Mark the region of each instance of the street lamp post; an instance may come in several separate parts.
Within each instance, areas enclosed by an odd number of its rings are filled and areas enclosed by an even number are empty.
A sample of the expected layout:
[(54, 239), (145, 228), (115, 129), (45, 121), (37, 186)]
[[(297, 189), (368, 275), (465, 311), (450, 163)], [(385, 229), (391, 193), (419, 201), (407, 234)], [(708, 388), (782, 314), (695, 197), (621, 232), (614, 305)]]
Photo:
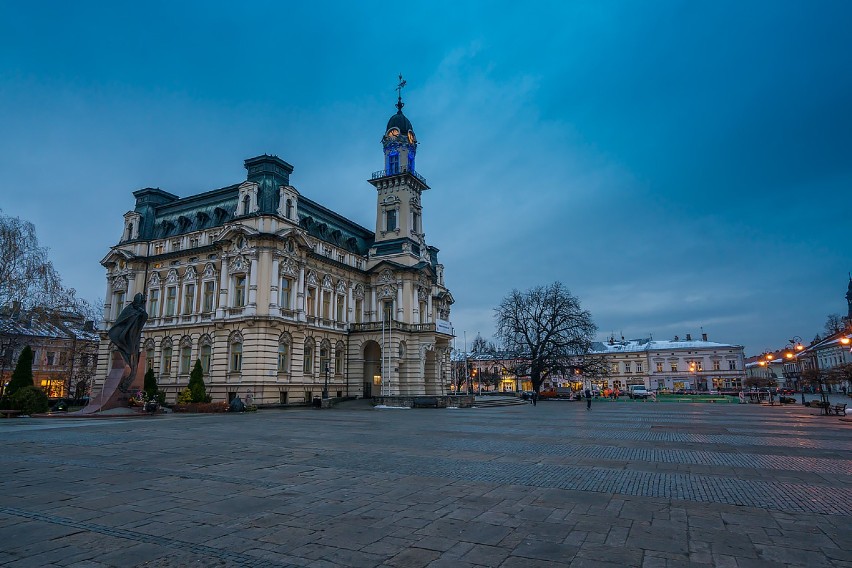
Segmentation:
[(328, 388), (328, 383), (330, 370), (328, 362), (326, 363), (325, 370), (325, 378), (324, 387), (322, 393), (322, 399), (329, 399)]
[[(798, 353), (804, 350), (801, 337), (795, 335), (784, 348), (783, 355), (785, 368), (784, 373), (785, 378), (789, 378), (791, 374), (786, 372), (786, 365), (789, 364), (799, 365), (798, 360)], [(801, 393), (801, 402), (804, 406), (804, 390), (801, 384), (801, 368), (799, 368), (796, 375), (796, 385), (799, 389)]]

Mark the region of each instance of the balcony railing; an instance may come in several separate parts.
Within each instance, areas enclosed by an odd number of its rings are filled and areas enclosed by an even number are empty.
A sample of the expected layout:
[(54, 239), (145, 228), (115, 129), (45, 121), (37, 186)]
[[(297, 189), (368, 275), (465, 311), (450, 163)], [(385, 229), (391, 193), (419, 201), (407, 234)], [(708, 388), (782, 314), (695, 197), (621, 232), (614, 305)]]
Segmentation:
[[(415, 324), (410, 324), (394, 320), (384, 322), (384, 327), (385, 331), (392, 331), (394, 330), (406, 332), (431, 332), (435, 331), (435, 323)], [(383, 327), (383, 322), (352, 323), (350, 328), (352, 332), (381, 332)]]
[(410, 173), (419, 180), (425, 184), (426, 182), (425, 178), (414, 170), (409, 170), (407, 166), (401, 166), (397, 169), (393, 170), (380, 170), (373, 172), (371, 179), (375, 180), (384, 177), (406, 173)]

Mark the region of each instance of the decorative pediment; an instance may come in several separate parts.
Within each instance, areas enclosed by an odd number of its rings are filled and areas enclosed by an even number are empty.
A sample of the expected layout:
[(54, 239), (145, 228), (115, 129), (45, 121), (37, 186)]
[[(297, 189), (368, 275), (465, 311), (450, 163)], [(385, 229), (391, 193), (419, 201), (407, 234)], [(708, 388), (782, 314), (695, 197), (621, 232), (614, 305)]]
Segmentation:
[(381, 204), (385, 206), (388, 206), (400, 203), (400, 200), (398, 196), (394, 195), (389, 195), (384, 199), (382, 200)]
[(113, 290), (118, 291), (126, 291), (128, 286), (128, 279), (124, 276), (119, 276), (113, 279)]
[(323, 278), (322, 287), (326, 289), (333, 289), (334, 287), (333, 281), (331, 277), (329, 275), (325, 275)]
[(346, 283), (342, 279), (338, 281), (337, 288), (336, 288), (338, 293), (341, 294), (345, 294), (346, 292)]
[(152, 272), (149, 278), (148, 283), (149, 288), (155, 288), (160, 287), (161, 283), (161, 279), (159, 273), (155, 272)]
[(363, 300), (365, 296), (365, 291), (363, 285), (359, 283), (355, 287), (353, 291), (353, 295), (355, 299)]
[(393, 272), (389, 269), (384, 269), (380, 274), (378, 280), (379, 283), (394, 282), (395, 280)]
[(231, 260), (230, 269), (231, 272), (244, 272), (248, 270), (249, 263), (247, 259), (242, 256), (238, 256)]
[(221, 245), (223, 244), (237, 241), (238, 237), (242, 236), (247, 237), (256, 235), (260, 233), (250, 226), (242, 225), (231, 225), (222, 230), (221, 232), (215, 239), (214, 244)]
[(166, 282), (168, 284), (174, 284), (178, 282), (179, 278), (179, 276), (177, 270), (173, 268), (174, 269), (170, 269), (167, 275)]
[(309, 271), (306, 276), (306, 281), (308, 285), (312, 286), (316, 286), (318, 283), (317, 277), (314, 271)]
[(420, 302), (424, 302), (428, 301), (428, 299), (430, 291), (429, 289), (422, 286), (418, 288), (418, 299)]
[(298, 267), (293, 259), (286, 256), (279, 264), (279, 275), (288, 275), (293, 276), (297, 275), (298, 271)]
[(195, 282), (197, 278), (196, 269), (190, 265), (187, 269), (184, 275), (184, 282)]
[(395, 298), (396, 296), (397, 290), (396, 286), (392, 285), (384, 285), (379, 288), (377, 294), (379, 298)]
[(214, 265), (212, 263), (208, 263), (205, 267), (202, 278), (207, 279), (215, 278), (216, 272)]

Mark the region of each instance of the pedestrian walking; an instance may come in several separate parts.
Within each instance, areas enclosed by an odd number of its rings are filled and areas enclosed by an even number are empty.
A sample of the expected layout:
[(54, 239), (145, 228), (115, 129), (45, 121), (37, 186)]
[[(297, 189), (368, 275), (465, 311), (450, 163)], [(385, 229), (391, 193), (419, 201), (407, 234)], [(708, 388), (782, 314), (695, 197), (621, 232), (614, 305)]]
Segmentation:
[(538, 395), (538, 391), (536, 390), (534, 390), (531, 398), (532, 398), (533, 405), (536, 406), (537, 404)]
[(586, 390), (585, 388), (585, 396), (587, 404), (587, 411), (590, 410), (591, 406), (592, 396), (591, 390), (587, 388)]

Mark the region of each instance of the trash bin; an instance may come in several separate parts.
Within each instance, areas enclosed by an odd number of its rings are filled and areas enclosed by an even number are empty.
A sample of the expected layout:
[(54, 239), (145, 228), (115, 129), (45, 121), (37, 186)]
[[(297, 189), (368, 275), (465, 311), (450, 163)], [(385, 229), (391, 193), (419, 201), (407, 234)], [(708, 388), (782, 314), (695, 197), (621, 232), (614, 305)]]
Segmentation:
[(320, 397), (314, 397), (312, 403), (314, 408), (321, 408), (322, 402)]

